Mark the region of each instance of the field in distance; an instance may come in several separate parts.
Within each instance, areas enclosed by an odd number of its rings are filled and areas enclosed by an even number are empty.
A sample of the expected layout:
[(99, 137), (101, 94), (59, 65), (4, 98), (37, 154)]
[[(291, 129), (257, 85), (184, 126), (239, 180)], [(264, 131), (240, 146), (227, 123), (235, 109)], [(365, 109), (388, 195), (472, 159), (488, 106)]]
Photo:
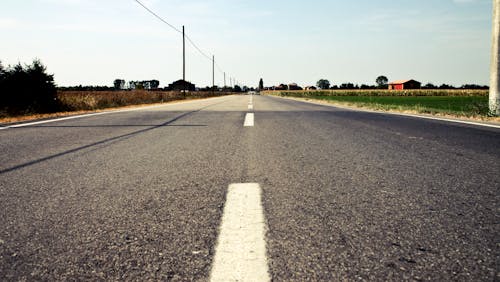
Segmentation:
[(267, 91), (263, 94), (287, 97), (304, 98), (324, 101), (335, 104), (373, 109), (375, 110), (394, 111), (455, 116), (460, 117), (469, 117), (493, 121), (500, 121), (500, 119), (491, 116), (489, 112), (488, 101), (488, 90), (464, 89), (442, 90), (444, 89), (432, 89), (404, 90), (399, 91), (370, 89), (371, 90), (343, 90), (291, 91)]

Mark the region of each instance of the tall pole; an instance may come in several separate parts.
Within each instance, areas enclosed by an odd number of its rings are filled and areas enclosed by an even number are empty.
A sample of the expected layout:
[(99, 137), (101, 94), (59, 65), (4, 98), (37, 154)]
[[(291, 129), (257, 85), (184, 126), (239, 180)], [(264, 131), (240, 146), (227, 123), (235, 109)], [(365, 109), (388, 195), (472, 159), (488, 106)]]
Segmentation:
[(490, 73), (490, 79), (489, 102), (489, 108), (491, 113), (498, 116), (500, 115), (500, 39), (500, 0), (493, 0), (493, 15), (492, 38), (491, 58)]
[(214, 90), (215, 92), (215, 59), (213, 55), (212, 62), (212, 87)]
[(183, 41), (183, 81), (185, 81), (185, 29), (183, 25), (182, 29)]
[(183, 83), (182, 81), (183, 86), (182, 88), (184, 91), (183, 95), (186, 95), (186, 89), (185, 66), (186, 68), (185, 61), (185, 30), (184, 26), (182, 26), (183, 44)]
[(226, 74), (224, 71), (224, 88), (226, 88)]

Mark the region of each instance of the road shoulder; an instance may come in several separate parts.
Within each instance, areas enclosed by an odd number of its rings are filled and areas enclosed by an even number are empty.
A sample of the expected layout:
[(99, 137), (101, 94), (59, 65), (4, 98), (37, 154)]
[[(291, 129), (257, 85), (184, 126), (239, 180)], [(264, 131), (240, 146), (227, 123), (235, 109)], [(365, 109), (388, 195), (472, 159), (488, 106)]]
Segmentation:
[(289, 97), (285, 97), (273, 95), (265, 95), (279, 98), (292, 100), (314, 104), (319, 105), (327, 106), (349, 110), (356, 111), (373, 113), (386, 114), (419, 118), (443, 121), (466, 124), (481, 126), (500, 129), (500, 117), (496, 117), (486, 121), (480, 118), (452, 116), (453, 115), (431, 114), (425, 114), (419, 113), (412, 111), (398, 111), (394, 110), (388, 111), (378, 110), (362, 107), (358, 107), (330, 101), (319, 100), (308, 98)]

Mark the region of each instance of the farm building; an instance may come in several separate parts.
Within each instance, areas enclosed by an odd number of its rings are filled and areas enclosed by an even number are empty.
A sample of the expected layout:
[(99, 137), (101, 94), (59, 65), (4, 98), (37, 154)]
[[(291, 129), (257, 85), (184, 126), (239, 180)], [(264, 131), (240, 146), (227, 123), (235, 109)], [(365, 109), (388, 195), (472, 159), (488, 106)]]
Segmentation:
[(296, 83), (292, 83), (288, 85), (288, 90), (302, 90), (302, 87), (298, 86)]
[(171, 84), (169, 84), (168, 89), (170, 90), (177, 91), (181, 91), (185, 90), (190, 91), (195, 91), (196, 89), (195, 84), (193, 84), (187, 81), (185, 81), (181, 79), (181, 80), (176, 81)]
[(411, 79), (409, 80), (404, 80), (391, 82), (390, 81), (388, 90), (395, 90), (414, 89), (420, 89), (421, 87), (421, 83), (415, 80)]

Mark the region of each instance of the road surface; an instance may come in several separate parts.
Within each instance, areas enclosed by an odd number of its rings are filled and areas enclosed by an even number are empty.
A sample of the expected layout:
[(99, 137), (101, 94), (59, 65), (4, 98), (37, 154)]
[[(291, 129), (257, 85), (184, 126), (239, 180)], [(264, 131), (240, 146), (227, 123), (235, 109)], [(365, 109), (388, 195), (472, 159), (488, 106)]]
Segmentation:
[[(318, 281), (359, 280), (376, 281), (426, 280), (499, 281), (500, 207), (500, 129), (400, 116), (354, 111), (265, 96), (240, 95), (166, 105), (17, 127), (0, 129), (0, 281), (37, 280), (192, 280), (203, 281), (233, 278), (245, 269), (245, 261), (231, 252), (248, 252), (257, 266), (250, 266), (250, 272), (260, 273), (258, 280), (291, 281)], [(228, 263), (225, 254), (236, 261)]]

